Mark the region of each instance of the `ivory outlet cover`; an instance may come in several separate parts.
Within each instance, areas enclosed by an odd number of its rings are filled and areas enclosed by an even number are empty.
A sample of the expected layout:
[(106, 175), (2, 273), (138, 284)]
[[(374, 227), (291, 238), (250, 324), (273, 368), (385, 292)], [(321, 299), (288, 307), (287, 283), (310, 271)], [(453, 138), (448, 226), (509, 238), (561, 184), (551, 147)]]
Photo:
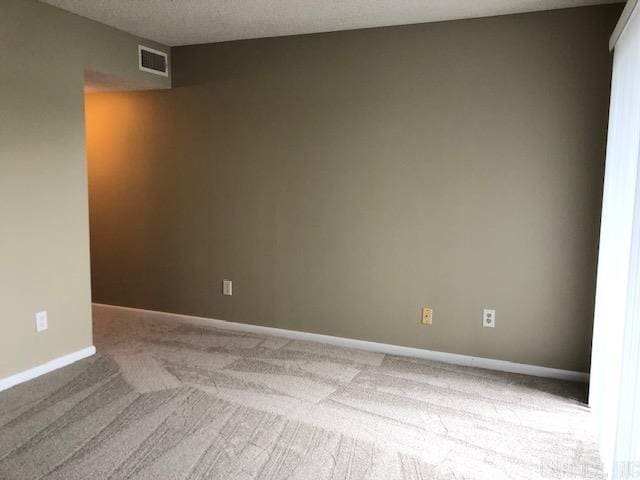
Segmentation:
[(421, 323), (424, 325), (432, 325), (433, 321), (433, 309), (428, 307), (424, 307), (422, 310), (422, 318)]

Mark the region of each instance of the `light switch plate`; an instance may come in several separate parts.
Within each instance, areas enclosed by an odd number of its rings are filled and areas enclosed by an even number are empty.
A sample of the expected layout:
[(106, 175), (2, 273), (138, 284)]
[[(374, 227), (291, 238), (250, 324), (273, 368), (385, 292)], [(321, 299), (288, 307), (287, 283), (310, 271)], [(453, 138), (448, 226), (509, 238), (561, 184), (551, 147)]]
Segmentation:
[(48, 329), (48, 316), (47, 311), (43, 311), (36, 313), (36, 331), (39, 332), (43, 331)]
[(223, 295), (230, 296), (232, 295), (232, 281), (227, 279), (224, 279), (223, 282)]

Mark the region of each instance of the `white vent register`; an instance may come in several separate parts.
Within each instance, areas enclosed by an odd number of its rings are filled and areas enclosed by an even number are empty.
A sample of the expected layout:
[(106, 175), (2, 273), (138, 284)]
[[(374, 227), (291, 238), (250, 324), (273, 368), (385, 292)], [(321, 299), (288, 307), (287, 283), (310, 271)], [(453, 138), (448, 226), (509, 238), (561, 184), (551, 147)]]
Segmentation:
[(149, 47), (139, 45), (138, 48), (139, 70), (147, 72), (168, 77), (168, 57), (167, 53), (153, 49)]

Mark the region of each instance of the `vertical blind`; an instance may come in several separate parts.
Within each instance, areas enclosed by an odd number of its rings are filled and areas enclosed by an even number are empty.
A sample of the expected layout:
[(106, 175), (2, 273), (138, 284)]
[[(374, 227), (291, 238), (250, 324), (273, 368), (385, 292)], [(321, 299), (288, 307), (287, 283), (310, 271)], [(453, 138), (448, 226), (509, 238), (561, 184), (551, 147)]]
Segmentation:
[(634, 1), (630, 1), (612, 40), (614, 55), (612, 88), (599, 255), (589, 404), (592, 408), (602, 458), (608, 477), (612, 479), (633, 478), (640, 479), (640, 341), (640, 183), (639, 179), (640, 127), (640, 15)]

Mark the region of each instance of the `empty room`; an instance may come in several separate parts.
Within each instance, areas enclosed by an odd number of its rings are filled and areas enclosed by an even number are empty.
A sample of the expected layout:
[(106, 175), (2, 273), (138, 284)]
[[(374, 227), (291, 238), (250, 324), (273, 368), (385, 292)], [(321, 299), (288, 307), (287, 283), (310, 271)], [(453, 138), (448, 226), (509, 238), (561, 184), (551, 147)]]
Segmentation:
[(398, 0), (394, 2), (271, 0), (0, 0), (0, 480), (166, 479), (437, 480), (640, 479), (640, 8), (635, 0)]

